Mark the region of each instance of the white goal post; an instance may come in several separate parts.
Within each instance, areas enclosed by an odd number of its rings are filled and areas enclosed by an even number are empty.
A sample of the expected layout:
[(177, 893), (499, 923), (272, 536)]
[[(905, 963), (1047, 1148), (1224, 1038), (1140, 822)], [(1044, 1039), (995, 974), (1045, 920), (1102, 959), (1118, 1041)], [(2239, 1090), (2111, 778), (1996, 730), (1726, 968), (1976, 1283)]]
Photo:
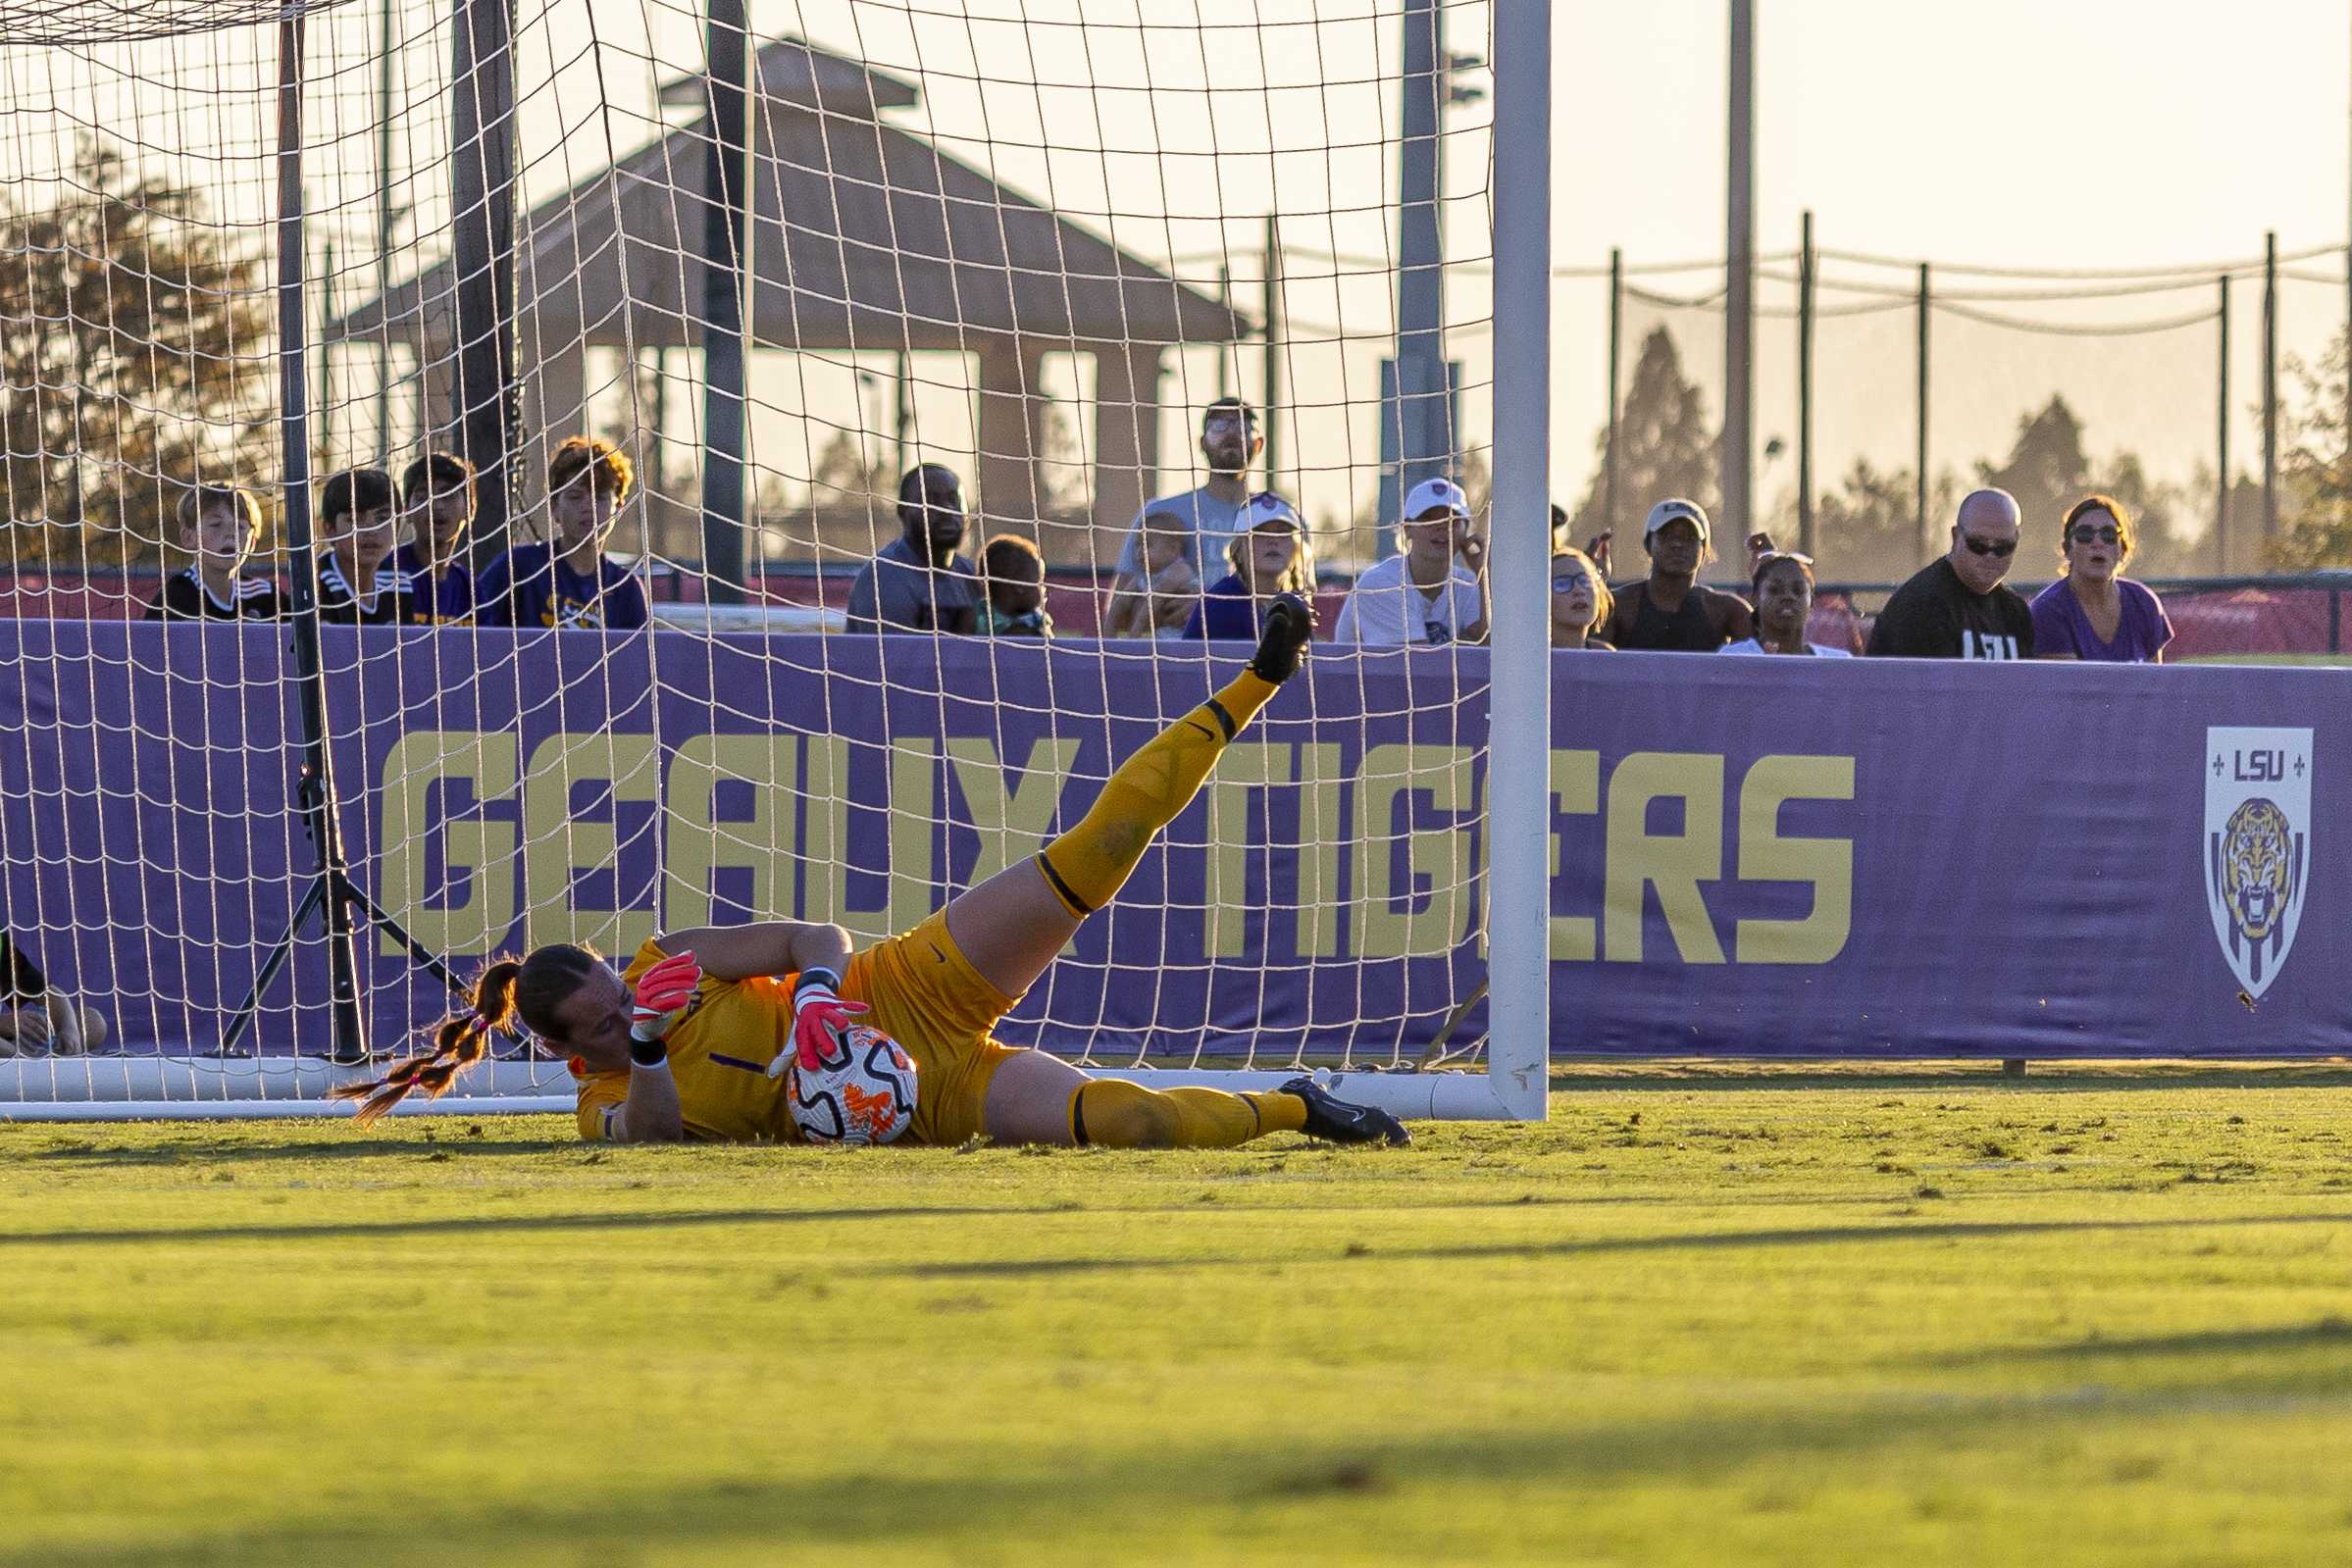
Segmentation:
[[(0, 693), (0, 909), (9, 944), (114, 1037), (69, 1055), (23, 1024), (0, 1040), (0, 1121), (342, 1115), (328, 1090), (403, 1052), (489, 954), (573, 939), (624, 958), (652, 931), (741, 918), (836, 919), (863, 943), (898, 930), (1076, 819), (1124, 753), (1238, 669), (1244, 648), (1181, 633), (1217, 579), (1293, 572), (1323, 613), (1309, 668), (1233, 745), (1197, 804), (1004, 1023), (1001, 1036), (1141, 1083), (1267, 1089), (1303, 1072), (1407, 1118), (1543, 1119), (1551, 1045), (1552, 21), (1547, 0), (1419, 0), (1333, 20), (1315, 7), (1205, 0), (1182, 29), (1129, 4), (988, 23), (916, 4), (799, 0), (730, 33), (725, 1), (687, 13), (633, 0), (522, 0), (507, 36), (452, 35), (494, 7), (425, 0), (288, 8), (179, 0), (128, 32), (94, 28), (1, 43), (0, 309), (30, 340), (0, 356), (11, 440)], [(1432, 621), (1428, 648), (1364, 651), (1331, 639), (1354, 582), (1399, 552), (1404, 496), (1434, 477), (1460, 482), (1485, 544), (1486, 648)], [(568, 1068), (517, 1037), (422, 1113), (569, 1111)], [(901, 522), (901, 474), (949, 470), (971, 523), (934, 572), (889, 566), (925, 525)], [(436, 543), (438, 479), (433, 452), (474, 460), (475, 531)], [(549, 496), (571, 435), (611, 442), (574, 491), (618, 490), (608, 516)], [(209, 521), (234, 488), (262, 502), (259, 544), (242, 553)], [(1259, 551), (1237, 496), (1287, 498), (1299, 524)], [(1216, 408), (1237, 400), (1247, 454), (1229, 465)], [(921, 584), (911, 621), (891, 622), (895, 570)], [(281, 617), (237, 616), (268, 582)]]

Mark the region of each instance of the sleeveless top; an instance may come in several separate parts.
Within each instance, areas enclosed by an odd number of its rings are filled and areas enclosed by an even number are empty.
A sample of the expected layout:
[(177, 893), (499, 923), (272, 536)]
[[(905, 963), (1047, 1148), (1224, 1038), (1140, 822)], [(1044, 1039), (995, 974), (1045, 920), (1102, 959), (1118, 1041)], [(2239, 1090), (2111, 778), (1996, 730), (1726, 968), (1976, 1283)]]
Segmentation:
[(1628, 590), (1637, 599), (1632, 627), (1616, 639), (1618, 648), (1630, 651), (1670, 651), (1714, 652), (1724, 644), (1725, 638), (1706, 614), (1703, 589), (1695, 583), (1671, 616), (1659, 609), (1648, 595), (1646, 581)]

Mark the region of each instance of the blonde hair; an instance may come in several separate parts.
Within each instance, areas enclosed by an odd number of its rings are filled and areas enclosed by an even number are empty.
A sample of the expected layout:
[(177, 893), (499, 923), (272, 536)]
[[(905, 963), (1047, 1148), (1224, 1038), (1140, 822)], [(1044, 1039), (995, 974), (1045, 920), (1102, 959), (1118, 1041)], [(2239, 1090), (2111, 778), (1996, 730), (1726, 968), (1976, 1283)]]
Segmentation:
[(181, 529), (192, 531), (198, 525), (205, 510), (216, 507), (232, 507), (243, 517), (249, 534), (258, 533), (263, 522), (260, 502), (250, 491), (238, 486), (196, 484), (183, 491), (177, 506), (177, 522)]
[[(1254, 595), (1280, 592), (1305, 593), (1312, 589), (1316, 578), (1310, 539), (1304, 526), (1294, 522), (1291, 531), (1295, 546), (1291, 562), (1276, 583), (1265, 585), (1250, 582)], [(1249, 577), (1249, 543), (1265, 526), (1235, 534), (1227, 543), (1225, 553), (1229, 567), (1236, 576)]]
[(547, 470), (548, 492), (551, 496), (592, 469), (596, 491), (611, 494), (618, 500), (627, 498), (634, 481), (634, 468), (629, 458), (609, 439), (577, 434), (562, 441), (550, 457)]

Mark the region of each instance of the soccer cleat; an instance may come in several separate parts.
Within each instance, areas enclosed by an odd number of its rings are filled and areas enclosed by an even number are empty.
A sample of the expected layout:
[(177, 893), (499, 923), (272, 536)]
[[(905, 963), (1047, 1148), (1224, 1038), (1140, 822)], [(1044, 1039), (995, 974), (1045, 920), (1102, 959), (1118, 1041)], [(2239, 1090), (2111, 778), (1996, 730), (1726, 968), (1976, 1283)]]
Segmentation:
[(1305, 644), (1311, 636), (1314, 619), (1311, 607), (1296, 593), (1278, 594), (1267, 611), (1259, 645), (1248, 668), (1261, 679), (1279, 686), (1300, 669)]
[(1396, 1146), (1410, 1144), (1410, 1134), (1397, 1118), (1375, 1107), (1355, 1104), (1339, 1099), (1306, 1076), (1283, 1084), (1278, 1091), (1301, 1099), (1306, 1108), (1304, 1132), (1312, 1137), (1342, 1143), (1383, 1143)]

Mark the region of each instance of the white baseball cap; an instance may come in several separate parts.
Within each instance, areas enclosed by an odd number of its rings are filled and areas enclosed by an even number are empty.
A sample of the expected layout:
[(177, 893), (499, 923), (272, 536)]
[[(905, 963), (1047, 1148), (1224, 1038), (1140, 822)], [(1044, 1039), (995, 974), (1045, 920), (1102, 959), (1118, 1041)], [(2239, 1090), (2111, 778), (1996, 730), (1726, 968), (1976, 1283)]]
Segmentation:
[(1407, 522), (1420, 518), (1423, 513), (1443, 507), (1464, 520), (1470, 516), (1466, 495), (1460, 486), (1452, 481), (1441, 477), (1427, 480), (1415, 486), (1406, 497), (1403, 510), (1404, 519)]
[(1266, 524), (1282, 522), (1303, 532), (1305, 527), (1292, 504), (1278, 493), (1263, 491), (1252, 496), (1241, 520), (1241, 531), (1251, 531)]
[(1670, 498), (1657, 503), (1648, 514), (1644, 533), (1645, 542), (1669, 524), (1680, 521), (1688, 521), (1696, 527), (1700, 541), (1705, 542), (1710, 538), (1710, 523), (1704, 510), (1697, 502), (1684, 498)]

